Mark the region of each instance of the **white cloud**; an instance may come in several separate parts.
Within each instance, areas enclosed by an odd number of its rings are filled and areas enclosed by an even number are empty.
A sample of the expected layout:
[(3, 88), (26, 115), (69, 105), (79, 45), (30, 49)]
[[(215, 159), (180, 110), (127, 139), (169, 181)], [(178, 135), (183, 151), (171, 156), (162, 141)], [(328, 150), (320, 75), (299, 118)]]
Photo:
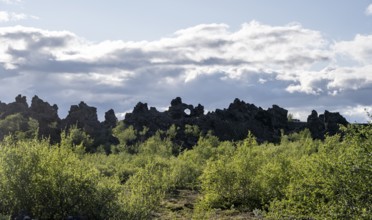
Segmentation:
[(342, 111), (345, 117), (351, 117), (355, 119), (354, 121), (350, 121), (353, 122), (364, 122), (369, 121), (372, 119), (368, 117), (368, 113), (372, 113), (372, 105), (365, 106), (363, 105), (358, 105), (356, 106), (347, 106), (342, 109), (337, 110), (340, 111)]
[[(371, 35), (357, 35), (353, 40), (330, 43), (320, 32), (304, 28), (298, 24), (291, 24), (283, 26), (270, 26), (253, 21), (242, 25), (238, 31), (231, 31), (226, 24), (204, 24), (177, 31), (172, 36), (155, 41), (128, 42), (124, 41), (107, 41), (95, 43), (83, 39), (68, 31), (50, 31), (19, 26), (0, 29), (0, 94), (6, 94), (11, 99), (20, 93), (31, 96), (36, 94), (60, 105), (68, 105), (84, 100), (104, 111), (112, 107), (118, 112), (130, 111), (138, 101), (149, 102), (150, 106), (166, 106), (173, 97), (180, 96), (194, 104), (201, 103), (209, 109), (225, 107), (237, 97), (260, 106), (270, 107), (273, 103), (288, 108), (294, 113), (313, 108), (345, 111), (352, 119), (352, 112), (346, 109), (372, 105), (367, 94), (372, 94)], [(313, 68), (320, 64), (325, 65), (324, 69)]]
[(23, 20), (30, 19), (38, 19), (38, 17), (37, 16), (22, 14), (24, 13), (17, 13), (4, 11), (0, 11), (0, 23), (3, 22), (7, 22)]
[(346, 41), (336, 42), (333, 49), (336, 54), (349, 56), (349, 58), (357, 61), (363, 64), (372, 64), (372, 35), (359, 35), (358, 33), (352, 41)]
[(20, 3), (23, 1), (21, 0), (0, 0), (0, 2), (5, 2), (3, 3), (10, 4)]
[(370, 4), (366, 9), (365, 11), (366, 15), (372, 15), (372, 4)]

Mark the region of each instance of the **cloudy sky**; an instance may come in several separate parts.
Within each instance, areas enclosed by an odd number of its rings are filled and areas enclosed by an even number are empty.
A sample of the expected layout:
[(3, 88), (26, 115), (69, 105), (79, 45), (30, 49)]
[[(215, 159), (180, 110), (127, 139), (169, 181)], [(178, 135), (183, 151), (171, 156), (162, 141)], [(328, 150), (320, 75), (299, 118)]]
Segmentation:
[(65, 117), (71, 104), (78, 104), (82, 99), (89, 105), (97, 107), (101, 120), (105, 111), (113, 108), (118, 115), (131, 111), (137, 102), (142, 101), (161, 110), (169, 106), (170, 100), (180, 95), (186, 103), (196, 105), (201, 102), (207, 110), (226, 107), (236, 98), (266, 108), (276, 104), (289, 110), (295, 117), (305, 120), (313, 108), (321, 113), (325, 110), (341, 112), (350, 122), (362, 122), (367, 120), (365, 109), (372, 113), (372, 0), (303, 0), (256, 0), (156, 0), (132, 0), (83, 1), (79, 0), (0, 0), (0, 101), (9, 103), (19, 94), (27, 95), (29, 102), (35, 94), (49, 103), (58, 105), (60, 117)]

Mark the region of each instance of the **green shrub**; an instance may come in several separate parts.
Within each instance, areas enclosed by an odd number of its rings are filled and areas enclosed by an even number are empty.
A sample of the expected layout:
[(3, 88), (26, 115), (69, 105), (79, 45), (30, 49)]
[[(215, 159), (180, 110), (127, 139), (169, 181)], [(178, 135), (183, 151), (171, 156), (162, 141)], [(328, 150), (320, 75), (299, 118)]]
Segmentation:
[(120, 190), (120, 186), (116, 179), (102, 178), (98, 171), (89, 164), (81, 160), (70, 148), (50, 146), (46, 141), (40, 141), (34, 140), (26, 141), (10, 142), (7, 140), (0, 144), (0, 213), (7, 215), (15, 215), (23, 212), (40, 219), (62, 219), (70, 215), (75, 216), (82, 216), (92, 219), (103, 219), (121, 215), (117, 195)]
[(147, 155), (152, 157), (155, 155), (162, 157), (170, 157), (174, 154), (172, 154), (173, 143), (168, 138), (162, 139), (160, 133), (156, 133), (156, 134), (148, 139), (143, 143), (142, 142), (139, 146), (139, 154), (143, 155)]
[(269, 211), (267, 218), (273, 219), (370, 219), (371, 215), (372, 200), (371, 191), (372, 164), (371, 155), (372, 150), (371, 135), (371, 127), (367, 127), (356, 132), (354, 127), (348, 127), (342, 140), (339, 136), (327, 137), (316, 153), (301, 159), (296, 162), (296, 170), (291, 177), (291, 181), (285, 191), (285, 198), (281, 200), (277, 199), (270, 204)]
[[(295, 171), (293, 163), (315, 152), (318, 147), (318, 143), (309, 138), (305, 130), (305, 132), (294, 137), (289, 137), (279, 145), (267, 144), (258, 145), (251, 133), (244, 141), (236, 143), (236, 147), (230, 142), (217, 148), (222, 153), (217, 153), (215, 159), (209, 159), (207, 164), (200, 177), (202, 193), (203, 195), (199, 205), (201, 207), (218, 208), (227, 209), (231, 207), (237, 207), (244, 210), (265, 209), (274, 199), (281, 200), (285, 195), (285, 190), (289, 184)], [(290, 140), (295, 138), (294, 142)]]
[(76, 126), (78, 125), (74, 125), (64, 132), (61, 133), (61, 146), (68, 147), (72, 149), (74, 151), (80, 154), (82, 154), (86, 152), (91, 152), (93, 151), (92, 147), (93, 143), (93, 139), (85, 132), (81, 129)]
[(5, 136), (12, 135), (13, 138), (17, 140), (26, 139), (32, 139), (36, 137), (37, 137), (39, 124), (38, 124), (37, 120), (30, 118), (24, 117), (21, 113), (17, 113), (15, 114), (9, 115), (5, 118), (1, 120), (0, 121), (0, 140), (4, 138)]
[(169, 175), (170, 167), (167, 161), (163, 159), (164, 160), (159, 160), (148, 163), (144, 168), (140, 169), (132, 176), (129, 179), (124, 186), (124, 191), (121, 196), (122, 196), (122, 203), (126, 210), (127, 214), (127, 219), (149, 219), (151, 215), (157, 208), (164, 197), (166, 192), (171, 186), (171, 180), (169, 179)]
[[(115, 137), (119, 140), (119, 144), (116, 146), (112, 146), (112, 147), (111, 151), (115, 153), (121, 152), (125, 151), (129, 153), (136, 153), (139, 151), (138, 150), (134, 144), (133, 146), (133, 142), (137, 139), (138, 133), (134, 128), (133, 126), (126, 126), (123, 121), (120, 121), (115, 128), (112, 129), (112, 133), (114, 137)], [(145, 129), (144, 127), (144, 131), (146, 132)]]
[[(326, 137), (324, 141), (313, 140), (307, 130), (295, 134), (283, 135), (280, 144), (258, 144), (250, 133), (244, 141), (233, 142), (229, 141), (221, 142), (216, 137), (209, 134), (199, 138), (198, 143), (193, 148), (179, 153), (176, 146), (172, 142), (177, 136), (177, 128), (173, 125), (167, 132), (157, 133), (144, 141), (147, 129), (138, 133), (131, 127), (126, 128), (123, 124), (119, 124), (115, 132), (121, 144), (111, 149), (117, 149), (113, 155), (103, 152), (87, 153), (85, 150), (92, 142), (89, 136), (74, 126), (66, 133), (62, 133), (61, 145), (53, 146), (45, 140), (37, 140), (29, 133), (36, 124), (18, 115), (13, 115), (0, 123), (0, 128), (8, 125), (13, 134), (0, 143), (0, 219), (23, 212), (39, 219), (63, 219), (70, 215), (85, 217), (89, 219), (151, 219), (168, 193), (181, 189), (191, 189), (202, 193), (195, 206), (193, 215), (194, 219), (208, 219), (220, 212), (212, 209), (230, 209), (221, 212), (227, 213), (245, 211), (251, 211), (266, 219), (370, 219), (371, 214), (372, 136), (371, 125), (363, 126), (351, 126), (342, 129), (342, 135)], [(200, 131), (195, 127), (187, 126), (187, 135), (195, 135)], [(128, 144), (138, 138), (139, 142), (134, 145)], [(17, 134), (17, 129), (25, 129)]]
[(174, 160), (173, 160), (171, 173), (170, 174), (173, 182), (176, 188), (191, 189), (200, 189), (200, 180), (199, 178), (205, 168), (208, 160), (212, 160), (217, 158), (219, 154), (223, 154), (228, 151), (226, 146), (232, 147), (228, 141), (224, 143), (219, 146), (220, 143), (217, 137), (210, 135), (204, 137), (200, 137), (197, 145), (193, 147), (193, 149), (184, 151)]

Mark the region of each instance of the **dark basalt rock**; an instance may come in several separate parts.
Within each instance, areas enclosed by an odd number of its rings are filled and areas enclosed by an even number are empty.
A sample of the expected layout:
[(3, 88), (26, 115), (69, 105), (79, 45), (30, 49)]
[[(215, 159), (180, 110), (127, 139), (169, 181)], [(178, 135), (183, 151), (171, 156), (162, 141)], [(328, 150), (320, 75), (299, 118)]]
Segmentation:
[[(101, 145), (117, 144), (117, 139), (112, 136), (111, 132), (112, 128), (116, 126), (117, 120), (115, 113), (112, 109), (105, 113), (105, 121), (101, 123), (98, 120), (96, 108), (89, 106), (83, 102), (78, 105), (71, 106), (68, 116), (65, 119), (61, 120), (58, 115), (58, 105), (51, 105), (47, 102), (45, 102), (37, 96), (32, 97), (31, 106), (29, 107), (25, 96), (18, 95), (15, 99), (15, 102), (7, 104), (0, 102), (0, 120), (6, 118), (7, 116), (20, 113), (26, 118), (32, 118), (38, 121), (39, 137), (42, 138), (49, 138), (51, 143), (59, 143), (61, 131), (68, 129), (74, 125), (81, 129), (91, 136), (94, 140), (94, 147)], [(0, 135), (1, 139), (4, 135)], [(2, 134), (1, 130), (0, 134)]]
[(323, 138), (326, 131), (325, 129), (324, 122), (318, 117), (318, 113), (314, 110), (312, 110), (312, 113), (308, 116), (307, 121), (307, 126), (311, 133), (313, 138), (317, 139), (321, 139)]
[(149, 130), (149, 135), (153, 135), (158, 130), (168, 130), (170, 126), (175, 125), (180, 129), (176, 138), (186, 148), (190, 147), (196, 143), (197, 139), (191, 137), (186, 134), (184, 130), (187, 125), (195, 125), (199, 127), (202, 134), (205, 134), (211, 131), (222, 140), (240, 140), (245, 138), (249, 130), (261, 141), (270, 141), (275, 142), (279, 141), (280, 135), (280, 129), (285, 128), (287, 120), (287, 111), (275, 105), (270, 111), (266, 111), (251, 104), (246, 103), (237, 99), (226, 109), (222, 110), (218, 109), (214, 112), (204, 114), (204, 107), (200, 104), (195, 108), (191, 105), (183, 103), (181, 98), (177, 97), (176, 99), (172, 100), (171, 105), (167, 111), (163, 112), (159, 112), (154, 109), (149, 111), (146, 104), (138, 103), (132, 113), (127, 114), (124, 120), (125, 125), (132, 125), (136, 130), (141, 130), (146, 126)]
[[(287, 134), (293, 132), (298, 132), (304, 129), (308, 128), (315, 139), (323, 139), (326, 134), (333, 135), (339, 132), (339, 124), (344, 125), (348, 124), (345, 118), (338, 113), (334, 113), (326, 111), (320, 116), (314, 109), (305, 122), (293, 121), (289, 122), (287, 118), (288, 111), (276, 105), (266, 110), (238, 99), (236, 99), (229, 105), (227, 109), (217, 109), (213, 112), (204, 113), (204, 107), (199, 104), (195, 107), (192, 105), (183, 103), (181, 98), (177, 97), (171, 101), (170, 106), (166, 111), (160, 112), (154, 107), (149, 108), (147, 104), (139, 102), (134, 108), (132, 112), (125, 115), (124, 124), (127, 126), (133, 126), (136, 130), (141, 131), (146, 127), (148, 131), (145, 136), (141, 137), (141, 141), (155, 134), (158, 130), (167, 131), (173, 124), (178, 128), (176, 136), (173, 141), (184, 148), (190, 148), (197, 143), (199, 135), (205, 135), (211, 131), (215, 135), (221, 140), (241, 140), (245, 138), (250, 131), (260, 143), (266, 141), (276, 143), (280, 141), (282, 131)], [(39, 124), (39, 135), (43, 137), (50, 137), (51, 142), (56, 143), (60, 141), (60, 133), (74, 125), (83, 130), (95, 140), (91, 150), (101, 145), (108, 147), (112, 144), (118, 144), (118, 140), (112, 136), (112, 130), (116, 125), (118, 120), (113, 109), (110, 110), (105, 113), (105, 119), (102, 123), (98, 121), (97, 113), (97, 109), (82, 102), (78, 105), (72, 105), (66, 118), (62, 120), (58, 117), (58, 107), (42, 100), (37, 96), (33, 96), (30, 108), (27, 103), (26, 97), (18, 95), (13, 103), (8, 104), (0, 102), (0, 120), (10, 115), (18, 113), (25, 117), (30, 117), (36, 119)], [(190, 133), (190, 128), (198, 126), (200, 134)]]
[(25, 96), (18, 95), (15, 99), (15, 102), (7, 104), (3, 103), (0, 104), (0, 119), (3, 119), (8, 116), (14, 114), (20, 113), (24, 116), (28, 116), (28, 106), (27, 101)]
[(314, 109), (311, 114), (311, 115), (308, 116), (307, 122), (307, 126), (309, 129), (311, 133), (313, 138), (318, 139), (324, 139), (324, 138), (326, 134), (333, 135), (339, 132), (339, 125), (343, 125), (346, 126), (349, 124), (345, 118), (338, 113), (332, 113), (328, 111), (326, 111), (322, 114), (318, 116), (318, 114)]
[(31, 118), (35, 119), (38, 123), (38, 131), (39, 137), (50, 138), (50, 141), (54, 143), (59, 142), (60, 138), (59, 126), (60, 120), (57, 113), (58, 109), (56, 105), (51, 106), (49, 103), (43, 101), (36, 96), (32, 100), (31, 106), (29, 107), (25, 96), (18, 95), (15, 99), (15, 102), (7, 104), (0, 102), (0, 119), (4, 119), (8, 116), (16, 114), (21, 114), (25, 119)]
[(91, 107), (86, 104), (87, 103), (81, 102), (80, 101), (79, 105), (72, 105), (66, 118), (62, 120), (61, 126), (63, 130), (67, 130), (72, 126), (76, 125), (76, 126), (84, 131), (91, 137), (97, 137), (101, 135), (101, 132), (102, 128), (101, 124), (98, 120), (97, 114), (97, 110), (95, 107)]
[(101, 124), (101, 129), (102, 129), (100, 133), (101, 135), (98, 140), (96, 137), (96, 143), (98, 143), (101, 145), (105, 146), (106, 151), (109, 153), (110, 151), (110, 145), (112, 144), (116, 145), (119, 144), (119, 140), (115, 137), (112, 134), (112, 129), (116, 127), (118, 120), (113, 109), (111, 109), (105, 113), (105, 119)]
[(177, 98), (171, 101), (171, 105), (168, 110), (167, 112), (169, 115), (173, 120), (182, 119), (188, 117), (190, 117), (195, 114), (194, 111), (194, 109), (192, 105), (189, 105), (182, 103), (182, 101), (180, 97), (177, 97)]
[(7, 105), (6, 103), (2, 103), (0, 100), (0, 114), (4, 112), (5, 112)]
[(160, 112), (153, 108), (149, 109), (146, 103), (139, 102), (135, 107), (132, 113), (127, 113), (123, 122), (128, 126), (132, 126), (137, 130), (141, 130), (145, 127), (149, 128), (148, 136), (152, 135), (158, 130), (166, 131), (170, 126), (175, 125), (179, 128), (176, 139), (179, 144), (186, 148), (192, 147), (198, 139), (189, 137), (185, 132), (186, 125), (195, 125), (199, 127), (202, 135), (206, 134), (210, 131), (221, 140), (241, 140), (245, 138), (250, 131), (260, 143), (266, 141), (276, 143), (280, 141), (282, 131), (285, 133), (298, 132), (308, 127), (314, 139), (323, 139), (326, 133), (332, 135), (339, 132), (338, 124), (346, 125), (348, 122), (338, 113), (331, 113), (326, 111), (324, 115), (318, 116), (317, 112), (313, 111), (306, 122), (289, 122), (287, 117), (288, 111), (276, 105), (266, 110), (249, 103), (236, 99), (231, 103), (227, 109), (218, 109), (215, 111), (204, 114), (204, 107), (200, 104), (195, 108), (191, 105), (183, 103), (181, 98), (178, 97), (172, 100), (168, 110), (164, 112)]
[(100, 127), (100, 123), (98, 120), (97, 114), (97, 110), (95, 107), (91, 107), (86, 104), (86, 103), (82, 102), (81, 101), (79, 105), (72, 105), (66, 118), (62, 120), (62, 126), (64, 127), (68, 127), (72, 125), (76, 124), (78, 128), (82, 128), (83, 129), (89, 134), (94, 134), (96, 130), (96, 129)]
[(80, 102), (79, 105), (72, 105), (66, 118), (62, 120), (61, 125), (62, 130), (66, 130), (75, 125), (81, 129), (89, 135), (94, 141), (91, 151), (100, 145), (107, 146), (113, 143), (117, 145), (117, 139), (113, 137), (111, 133), (111, 129), (116, 126), (117, 119), (113, 110), (109, 110), (105, 115), (105, 121), (101, 123), (98, 121), (97, 112), (97, 108), (89, 106), (84, 102)]
[(43, 137), (50, 138), (51, 142), (55, 143), (60, 141), (60, 125), (61, 121), (58, 115), (58, 106), (54, 104), (52, 107), (48, 102), (45, 102), (38, 97), (39, 96), (34, 96), (32, 99), (30, 109), (29, 107), (30, 117), (31, 117), (37, 120), (39, 124), (39, 137)]
[(325, 129), (329, 135), (333, 135), (339, 132), (339, 126), (337, 125), (342, 125), (346, 126), (349, 124), (346, 119), (337, 112), (335, 113), (330, 113), (332, 112), (325, 111), (324, 116)]
[(116, 127), (116, 125), (118, 121), (118, 120), (113, 109), (111, 109), (105, 113), (105, 121), (103, 123), (104, 127), (108, 129), (112, 129), (112, 128)]
[(171, 125), (172, 120), (171, 119), (167, 114), (163, 113), (161, 113), (154, 108), (152, 108), (148, 109), (148, 107), (146, 103), (145, 104), (140, 102), (134, 107), (134, 109), (132, 113), (127, 113), (125, 116), (124, 122), (127, 126), (132, 125), (135, 129), (139, 131), (146, 127), (149, 129), (148, 136), (152, 136), (158, 130), (164, 130), (168, 129)]
[(273, 105), (271, 109), (270, 107), (267, 111), (270, 115), (272, 120), (271, 121), (272, 124), (271, 125), (274, 129), (281, 128), (286, 128), (288, 123), (288, 111), (276, 105)]

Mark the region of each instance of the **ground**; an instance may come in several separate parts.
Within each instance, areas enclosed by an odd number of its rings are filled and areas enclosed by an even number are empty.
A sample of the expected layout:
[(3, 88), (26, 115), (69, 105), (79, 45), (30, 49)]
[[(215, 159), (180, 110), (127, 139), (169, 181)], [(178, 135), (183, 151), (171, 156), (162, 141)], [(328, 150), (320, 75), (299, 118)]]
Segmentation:
[[(194, 207), (200, 195), (198, 191), (192, 190), (176, 190), (169, 195), (161, 202), (161, 208), (157, 212), (153, 214), (153, 219), (162, 220), (175, 220), (173, 219), (185, 220), (192, 219)], [(218, 209), (212, 211), (210, 219), (229, 220), (236, 219), (256, 220), (261, 218), (252, 212), (242, 212), (236, 209), (222, 210)]]

